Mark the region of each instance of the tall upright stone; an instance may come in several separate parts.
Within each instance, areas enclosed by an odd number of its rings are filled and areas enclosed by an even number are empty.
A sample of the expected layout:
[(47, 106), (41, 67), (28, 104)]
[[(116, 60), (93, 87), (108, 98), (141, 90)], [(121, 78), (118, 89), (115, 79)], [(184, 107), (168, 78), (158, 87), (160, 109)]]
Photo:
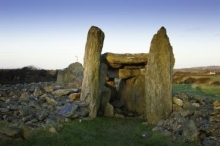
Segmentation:
[(148, 60), (148, 62), (146, 66), (145, 87), (146, 110), (147, 119), (149, 124), (155, 124), (160, 120), (163, 118), (167, 117), (172, 111), (172, 79), (173, 69), (175, 61), (173, 53), (172, 47), (170, 44), (169, 39), (166, 33), (166, 29), (163, 27), (153, 36), (153, 38), (151, 42), (150, 50)]
[(89, 104), (89, 110), (90, 108), (89, 116), (93, 118), (97, 116), (97, 111), (99, 107), (100, 103), (99, 94), (99, 73), (100, 61), (101, 53), (105, 36), (103, 32), (100, 28), (93, 26), (92, 26), (88, 32), (86, 45), (85, 48), (84, 61), (83, 65), (84, 69), (84, 76), (82, 84), (82, 91), (81, 98), (80, 96), (81, 101), (84, 101)]

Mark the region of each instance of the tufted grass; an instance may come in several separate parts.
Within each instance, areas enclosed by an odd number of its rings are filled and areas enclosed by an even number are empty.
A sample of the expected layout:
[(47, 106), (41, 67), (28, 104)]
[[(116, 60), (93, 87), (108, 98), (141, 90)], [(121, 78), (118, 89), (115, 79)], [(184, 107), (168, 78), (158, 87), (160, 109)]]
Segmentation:
[[(98, 118), (91, 120), (84, 120), (80, 123), (78, 119), (72, 122), (64, 125), (63, 129), (59, 133), (55, 134), (48, 133), (43, 130), (39, 131), (34, 134), (29, 138), (25, 140), (11, 140), (0, 143), (1, 146), (148, 146), (146, 145), (153, 146), (176, 146), (174, 145), (183, 146), (196, 146), (200, 144), (196, 143), (183, 143), (181, 140), (173, 142), (171, 140), (169, 137), (165, 137), (158, 133), (152, 131), (153, 126), (148, 126), (141, 124), (145, 121), (141, 119), (132, 119), (124, 118), (126, 119), (112, 118)], [(144, 138), (140, 135), (144, 132), (149, 132), (150, 137)]]

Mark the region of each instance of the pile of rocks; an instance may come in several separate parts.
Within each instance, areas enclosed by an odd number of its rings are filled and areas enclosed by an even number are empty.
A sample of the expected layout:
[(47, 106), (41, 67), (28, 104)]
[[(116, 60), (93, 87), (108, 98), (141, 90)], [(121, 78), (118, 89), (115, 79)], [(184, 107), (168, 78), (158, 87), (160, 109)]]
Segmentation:
[[(44, 82), (40, 83), (25, 84), (9, 85), (0, 85), (0, 139), (21, 137), (25, 138), (25, 132), (30, 132), (26, 129), (32, 129), (40, 128), (48, 126), (53, 126), (58, 125), (62, 123), (71, 121), (71, 119), (76, 118), (83, 117), (87, 115), (89, 111), (87, 107), (88, 105), (78, 100), (80, 96), (80, 90), (76, 89), (58, 86), (53, 82)], [(57, 131), (55, 129), (51, 131)]]
[(170, 137), (174, 140), (178, 138), (182, 139), (186, 142), (196, 141), (200, 141), (203, 145), (208, 146), (213, 145), (211, 146), (220, 145), (220, 105), (219, 101), (206, 98), (206, 99), (202, 98), (199, 96), (191, 96), (186, 94), (180, 93), (174, 95), (173, 100), (173, 111), (169, 118), (165, 119), (166, 120), (161, 120), (153, 130), (156, 131), (160, 131), (165, 135), (169, 136)]
[[(50, 132), (57, 132), (64, 122), (69, 122), (73, 119), (87, 117), (89, 112), (88, 104), (80, 101), (80, 89), (76, 89), (67, 87), (62, 87), (53, 82), (42, 82), (40, 83), (10, 85), (0, 85), (0, 141), (5, 139), (14, 138), (27, 138), (30, 131), (40, 128), (49, 127)], [(200, 141), (204, 145), (220, 145), (220, 105), (219, 101), (207, 98), (205, 99), (199, 96), (192, 96), (182, 93), (173, 94), (173, 112), (167, 119), (161, 120), (153, 130), (155, 131), (159, 131), (173, 140), (180, 138), (186, 142), (195, 141)], [(114, 106), (110, 110), (106, 110), (105, 116), (125, 118), (127, 116), (131, 117), (138, 116), (133, 113), (128, 111), (124, 111), (123, 106), (116, 102), (111, 104)]]

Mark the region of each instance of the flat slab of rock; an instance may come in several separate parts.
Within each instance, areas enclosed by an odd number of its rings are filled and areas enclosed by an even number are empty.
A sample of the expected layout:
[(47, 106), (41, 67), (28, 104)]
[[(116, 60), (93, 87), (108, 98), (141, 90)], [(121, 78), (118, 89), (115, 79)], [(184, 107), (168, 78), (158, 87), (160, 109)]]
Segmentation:
[(78, 89), (59, 89), (57, 90), (52, 92), (52, 94), (59, 97), (62, 96), (72, 93), (75, 93), (79, 91)]
[(107, 63), (109, 66), (109, 68), (123, 68), (123, 66), (126, 66), (134, 64), (136, 66), (143, 66), (143, 67), (147, 64), (148, 60), (148, 53), (144, 53), (130, 54), (129, 53), (123, 54), (107, 53), (103, 54), (102, 55), (102, 60), (107, 62)]
[(70, 104), (72, 105), (68, 105), (63, 108), (59, 113), (59, 115), (63, 115), (62, 116), (70, 118), (75, 116), (76, 112), (76, 111), (78, 107), (76, 104)]
[(141, 73), (141, 69), (131, 69), (127, 68), (129, 69), (109, 69), (107, 73), (107, 76), (110, 78), (118, 78), (123, 79), (139, 76)]

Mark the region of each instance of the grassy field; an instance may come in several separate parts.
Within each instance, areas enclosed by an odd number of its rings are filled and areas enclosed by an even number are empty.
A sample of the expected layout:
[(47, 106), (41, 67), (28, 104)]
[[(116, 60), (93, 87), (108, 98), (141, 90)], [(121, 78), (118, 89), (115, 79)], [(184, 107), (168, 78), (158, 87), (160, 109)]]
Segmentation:
[(219, 85), (215, 85), (199, 84), (173, 84), (173, 92), (177, 93), (178, 92), (189, 93), (187, 94), (194, 95), (200, 95), (200, 96), (209, 98), (214, 99), (220, 99), (220, 87)]
[[(1, 146), (147, 146), (145, 145), (154, 146), (196, 146), (200, 144), (196, 143), (183, 143), (180, 138), (179, 141), (172, 142), (170, 138), (162, 136), (161, 134), (152, 131), (153, 126), (147, 126), (143, 124), (144, 120), (142, 119), (133, 119), (101, 118), (97, 118), (92, 120), (87, 120), (80, 122), (76, 120), (70, 123), (64, 125), (64, 126), (60, 132), (56, 134), (51, 134), (44, 130), (39, 131), (34, 134), (29, 138), (25, 140), (13, 140), (7, 141), (3, 143), (0, 143)], [(143, 132), (149, 132), (150, 135), (147, 139), (141, 136)]]

